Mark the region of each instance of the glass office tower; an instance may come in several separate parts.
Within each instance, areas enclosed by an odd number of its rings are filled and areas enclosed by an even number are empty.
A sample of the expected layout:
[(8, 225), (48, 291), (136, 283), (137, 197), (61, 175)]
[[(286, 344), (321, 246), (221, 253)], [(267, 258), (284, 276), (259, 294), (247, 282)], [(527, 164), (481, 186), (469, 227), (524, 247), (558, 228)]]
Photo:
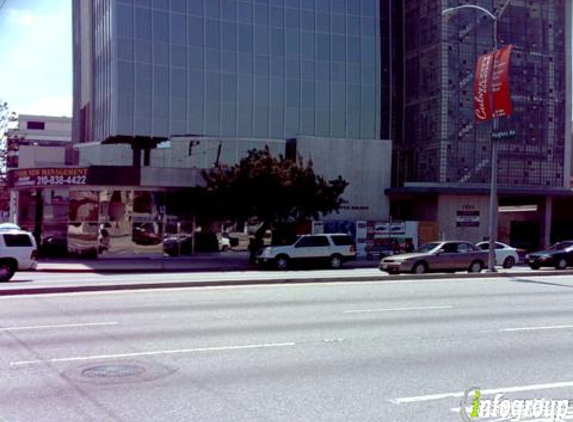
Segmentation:
[(381, 95), (380, 86), (380, 0), (89, 0), (74, 3), (75, 89), (76, 94), (74, 135), (76, 141), (111, 141), (127, 137), (157, 139), (180, 135), (199, 135), (240, 138), (288, 138), (302, 135), (335, 138), (380, 138)]

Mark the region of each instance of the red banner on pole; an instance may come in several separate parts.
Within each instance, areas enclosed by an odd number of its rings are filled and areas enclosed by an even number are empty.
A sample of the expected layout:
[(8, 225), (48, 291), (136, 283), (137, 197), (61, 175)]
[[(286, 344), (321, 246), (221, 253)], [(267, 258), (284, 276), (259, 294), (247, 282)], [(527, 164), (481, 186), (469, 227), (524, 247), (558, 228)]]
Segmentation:
[(493, 115), (490, 96), (492, 71), (494, 58), (494, 53), (488, 53), (478, 57), (474, 83), (474, 112), (475, 116), (478, 121), (486, 121), (492, 119)]
[(509, 77), (510, 57), (512, 48), (511, 44), (498, 50), (494, 54), (494, 62), (491, 80), (491, 89), (493, 100), (493, 118), (508, 116), (512, 114), (512, 107), (509, 83)]

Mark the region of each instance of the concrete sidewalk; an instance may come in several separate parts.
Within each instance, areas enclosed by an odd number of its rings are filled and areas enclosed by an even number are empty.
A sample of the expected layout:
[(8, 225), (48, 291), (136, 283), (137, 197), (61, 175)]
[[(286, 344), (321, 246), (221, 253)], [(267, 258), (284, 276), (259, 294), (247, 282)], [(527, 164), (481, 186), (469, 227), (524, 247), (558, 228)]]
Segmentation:
[[(43, 272), (75, 272), (114, 273), (129, 272), (133, 273), (144, 272), (217, 272), (259, 270), (258, 266), (250, 264), (248, 252), (228, 252), (224, 253), (208, 253), (176, 258), (168, 257), (138, 258), (121, 258), (77, 259), (40, 259), (36, 271)], [(364, 258), (344, 263), (343, 268), (377, 268), (378, 260), (368, 260)]]

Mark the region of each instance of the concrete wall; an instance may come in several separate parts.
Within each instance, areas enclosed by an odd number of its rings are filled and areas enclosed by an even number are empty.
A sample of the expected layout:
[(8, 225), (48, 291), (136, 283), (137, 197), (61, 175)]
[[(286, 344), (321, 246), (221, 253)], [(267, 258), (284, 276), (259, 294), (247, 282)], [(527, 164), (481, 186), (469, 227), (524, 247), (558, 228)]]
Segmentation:
[[(34, 115), (19, 115), (16, 124), (7, 131), (8, 158), (7, 165), (9, 169), (16, 168), (29, 168), (56, 167), (66, 165), (66, 148), (71, 145), (71, 119), (67, 117), (61, 117)], [(34, 122), (35, 129), (29, 127), (29, 122)]]
[(152, 150), (151, 155), (151, 166), (162, 167), (195, 168), (208, 168), (212, 167), (217, 159), (217, 155), (220, 147), (220, 153), (219, 162), (225, 164), (232, 165), (239, 162), (241, 158), (246, 157), (248, 151), (252, 149), (262, 149), (267, 145), (274, 156), (284, 155), (285, 151), (285, 140), (281, 139), (253, 139), (231, 138), (185, 138), (183, 139), (171, 139), (169, 148)]
[[(441, 195), (438, 201), (438, 219), (440, 235), (442, 238), (450, 240), (466, 240), (472, 242), (477, 242), (487, 239), (489, 235), (489, 196), (447, 195)], [(477, 217), (473, 216), (474, 222), (478, 222), (476, 226), (464, 226), (464, 221), (471, 219), (467, 217), (465, 219), (462, 213), (478, 213)]]
[(130, 146), (125, 144), (106, 145), (102, 145), (98, 143), (87, 143), (85, 144), (75, 144), (75, 146), (79, 151), (79, 166), (100, 165), (108, 165), (127, 166), (132, 164), (132, 151)]
[(65, 165), (65, 155), (66, 147), (52, 146), (47, 147), (32, 145), (20, 145), (18, 153), (18, 168), (22, 169), (27, 168), (56, 167)]
[[(174, 139), (160, 147), (151, 150), (150, 159), (150, 167), (163, 168), (211, 168), (217, 159), (218, 150), (221, 145), (219, 162), (231, 165), (236, 163), (243, 157), (247, 155), (248, 150), (256, 148), (261, 149), (268, 145), (273, 155), (284, 154), (285, 150), (285, 141), (272, 139), (235, 139), (213, 138), (183, 138)], [(80, 153), (80, 166), (97, 165), (132, 165), (132, 147), (125, 144), (108, 144), (90, 143), (76, 145)]]
[[(15, 136), (24, 138), (27, 141), (54, 142), (62, 142), (71, 143), (71, 130), (72, 120), (68, 117), (42, 116), (37, 115), (19, 115), (18, 118), (17, 128), (9, 134)], [(40, 122), (44, 123), (44, 129), (28, 129), (28, 122)]]
[(341, 176), (350, 183), (342, 196), (347, 202), (339, 214), (332, 214), (327, 217), (334, 217), (338, 219), (363, 220), (380, 220), (384, 221), (389, 219), (389, 200), (383, 191), (391, 186), (391, 157), (392, 146), (391, 141), (384, 140), (342, 139), (336, 139), (309, 137), (298, 137), (297, 142), (297, 153), (305, 160), (311, 158), (314, 164), (314, 169), (316, 173), (324, 176), (328, 180)]
[[(339, 214), (327, 216), (338, 219), (363, 220), (389, 220), (389, 200), (383, 191), (390, 187), (391, 167), (391, 142), (386, 140), (340, 139), (301, 137), (297, 139), (297, 152), (304, 159), (312, 158), (315, 172), (323, 176), (328, 180), (341, 176), (350, 183), (343, 196), (347, 202)], [(219, 162), (230, 165), (236, 164), (253, 148), (261, 149), (268, 145), (274, 156), (285, 155), (286, 140), (280, 139), (236, 139), (214, 138), (185, 138), (171, 140), (166, 148), (153, 149), (151, 153), (150, 168), (155, 170), (147, 172), (146, 185), (154, 186), (153, 175), (169, 169), (200, 169), (213, 167), (220, 148)], [(132, 161), (132, 151), (129, 145), (103, 145), (91, 144), (76, 145), (80, 151), (80, 166), (99, 165), (130, 165)], [(166, 186), (164, 177), (159, 185)], [(180, 185), (180, 179), (174, 186)]]

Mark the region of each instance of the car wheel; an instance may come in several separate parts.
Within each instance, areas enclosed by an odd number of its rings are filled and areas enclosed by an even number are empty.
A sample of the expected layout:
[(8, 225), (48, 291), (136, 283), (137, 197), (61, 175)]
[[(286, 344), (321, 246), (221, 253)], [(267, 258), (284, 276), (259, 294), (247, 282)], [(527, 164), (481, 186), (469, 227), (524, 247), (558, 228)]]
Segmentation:
[(276, 259), (276, 265), (277, 269), (281, 270), (285, 270), (288, 268), (289, 264), (289, 260), (288, 256), (284, 255), (279, 255)]
[(333, 269), (338, 269), (342, 267), (342, 258), (340, 255), (336, 254), (330, 257), (330, 267)]
[(468, 270), (468, 272), (473, 273), (478, 273), (482, 271), (483, 267), (483, 263), (480, 261), (476, 261), (472, 262)]
[(507, 269), (512, 268), (515, 264), (515, 258), (511, 256), (508, 256), (503, 262), (502, 266)]
[(540, 267), (540, 264), (531, 264), (529, 265), (532, 270), (536, 270), (540, 269), (541, 265)]
[(556, 269), (565, 269), (567, 266), (567, 261), (566, 259), (562, 257), (563, 258), (559, 258), (556, 264)]
[(16, 270), (16, 264), (10, 261), (1, 261), (0, 264), (0, 282), (9, 281), (13, 276)]
[(412, 270), (413, 273), (418, 274), (422, 274), (426, 272), (427, 272), (427, 265), (423, 262), (417, 262), (414, 266)]

